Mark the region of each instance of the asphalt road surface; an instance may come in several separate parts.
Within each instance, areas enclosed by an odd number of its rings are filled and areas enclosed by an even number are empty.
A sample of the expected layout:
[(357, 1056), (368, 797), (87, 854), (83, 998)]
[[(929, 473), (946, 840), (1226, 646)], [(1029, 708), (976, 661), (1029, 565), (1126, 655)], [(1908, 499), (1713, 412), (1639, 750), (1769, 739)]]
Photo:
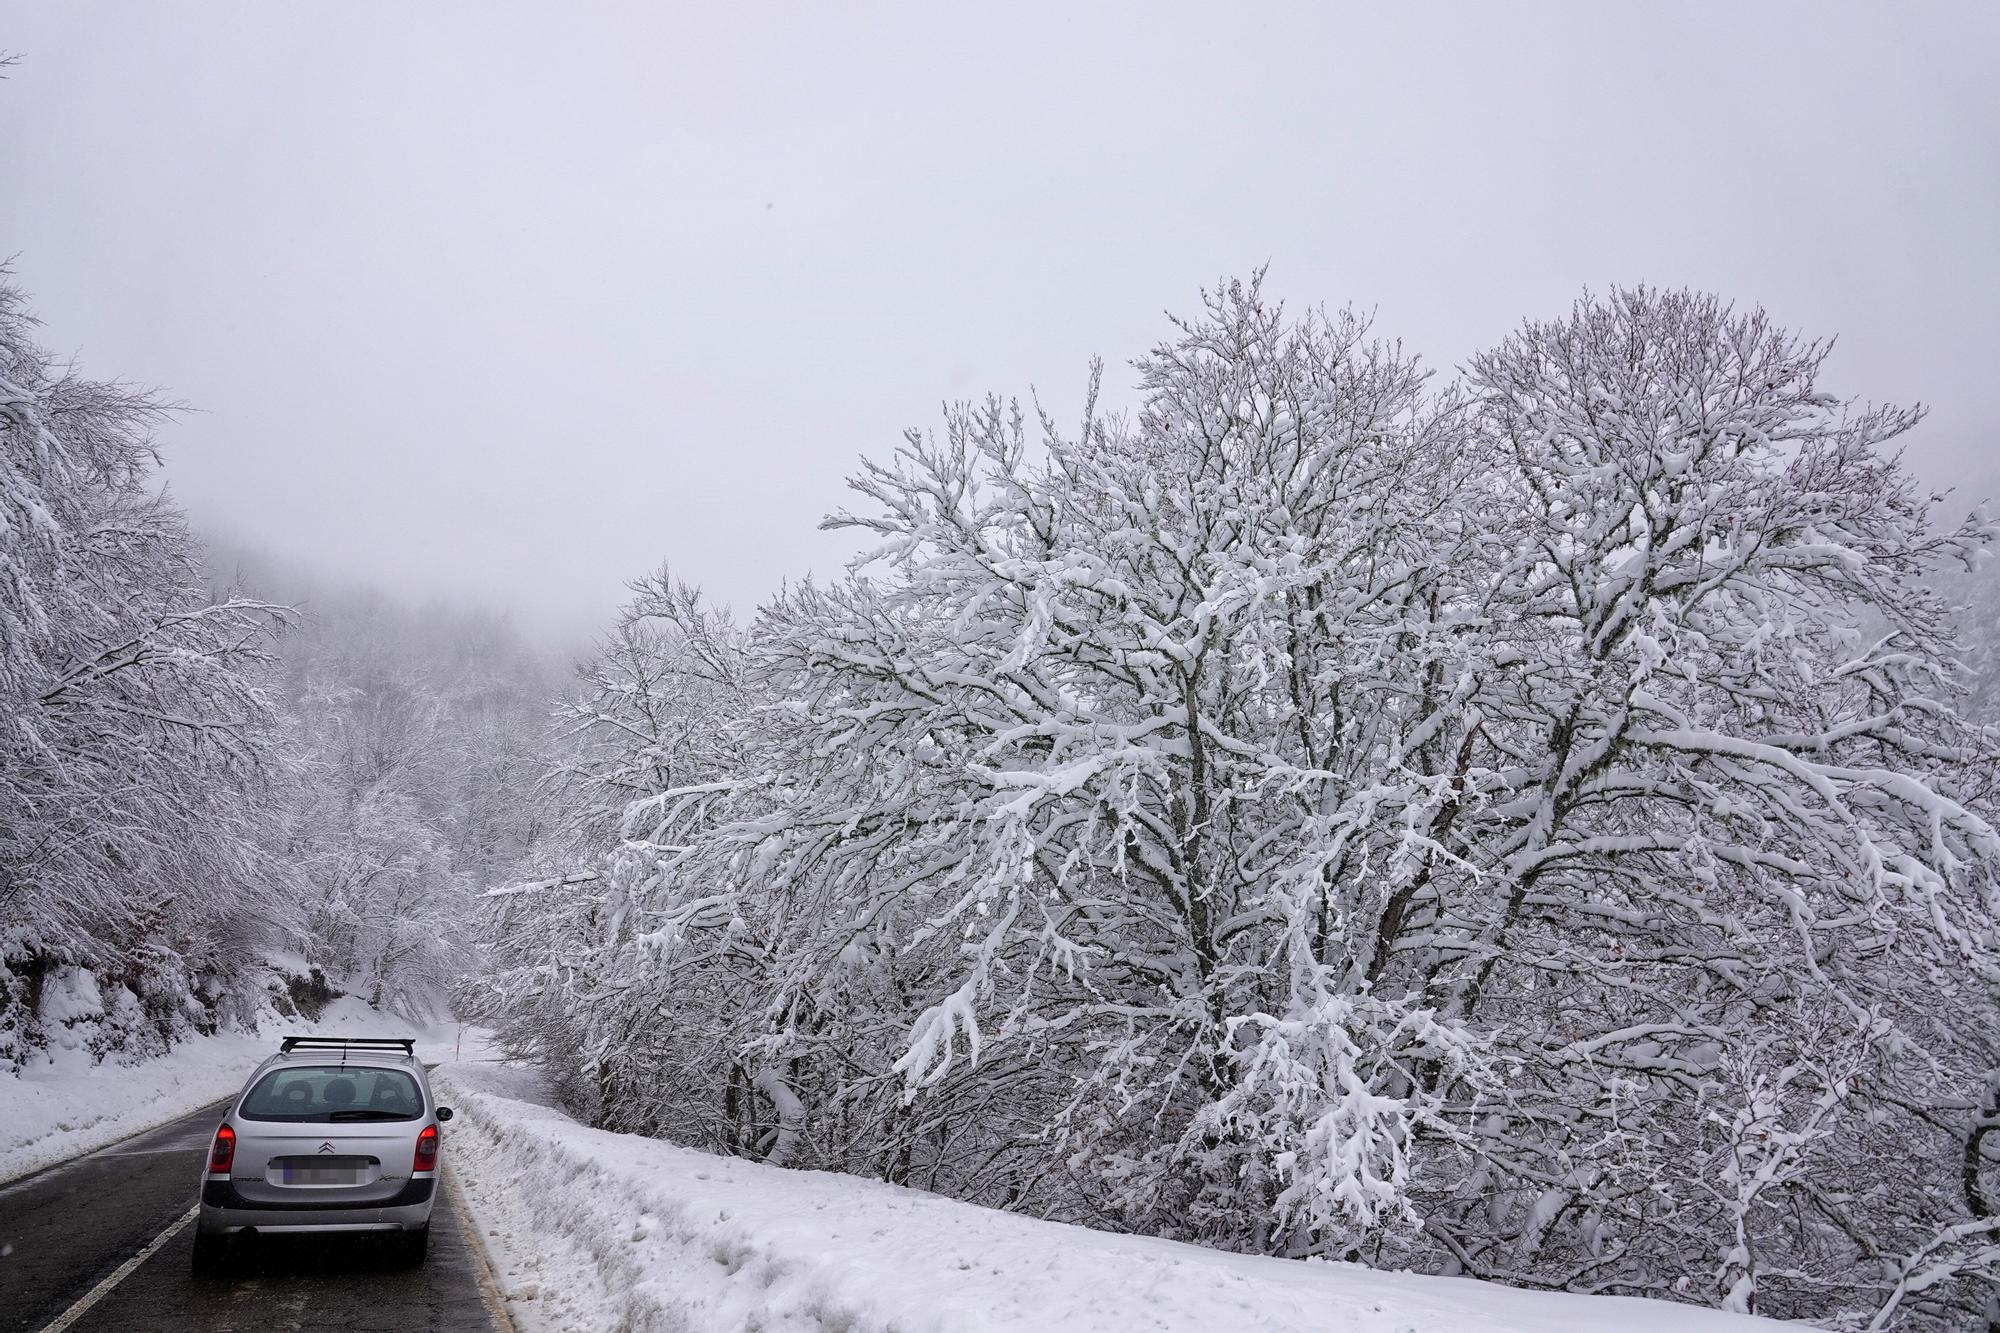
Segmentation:
[[(399, 1268), (385, 1248), (367, 1237), (333, 1235), (257, 1238), (242, 1249), (226, 1277), (197, 1280), (189, 1267), (195, 1225), (186, 1217), (195, 1203), (203, 1156), (226, 1102), (9, 1186), (0, 1186), (0, 1333), (29, 1333), (57, 1326), (65, 1333), (358, 1333), (427, 1330), (437, 1333), (508, 1333), (504, 1319), (497, 1319), (451, 1202), (448, 1134), (444, 1193), (433, 1211), (428, 1259), (420, 1269)], [(110, 1285), (71, 1323), (59, 1322), (109, 1279)]]

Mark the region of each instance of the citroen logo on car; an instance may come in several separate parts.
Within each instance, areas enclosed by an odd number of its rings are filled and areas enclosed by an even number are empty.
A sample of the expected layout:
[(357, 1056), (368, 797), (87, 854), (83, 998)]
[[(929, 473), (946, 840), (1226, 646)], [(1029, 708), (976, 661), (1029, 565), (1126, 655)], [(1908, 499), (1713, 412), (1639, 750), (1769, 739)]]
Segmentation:
[(335, 1152), (335, 1146), (330, 1142), (322, 1142), (316, 1152), (323, 1154)]

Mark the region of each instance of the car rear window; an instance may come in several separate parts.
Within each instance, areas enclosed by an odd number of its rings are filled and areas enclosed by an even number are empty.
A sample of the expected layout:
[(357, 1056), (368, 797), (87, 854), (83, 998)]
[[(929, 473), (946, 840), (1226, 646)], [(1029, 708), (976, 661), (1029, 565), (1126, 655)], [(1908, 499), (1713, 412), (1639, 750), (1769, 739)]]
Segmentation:
[(393, 1069), (345, 1066), (289, 1066), (270, 1071), (260, 1078), (243, 1100), (237, 1114), (246, 1120), (316, 1122), (416, 1119), (423, 1114), (423, 1100), (415, 1079), (409, 1073)]

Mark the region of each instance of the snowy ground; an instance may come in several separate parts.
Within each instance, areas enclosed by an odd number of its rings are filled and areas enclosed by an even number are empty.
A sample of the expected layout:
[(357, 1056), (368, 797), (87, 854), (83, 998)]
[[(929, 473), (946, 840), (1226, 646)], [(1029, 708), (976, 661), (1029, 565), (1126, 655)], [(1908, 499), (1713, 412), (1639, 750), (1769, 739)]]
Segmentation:
[(1528, 1292), (1474, 1281), (1232, 1255), (1150, 1238), (1112, 1235), (988, 1210), (911, 1190), (829, 1173), (789, 1171), (703, 1154), (646, 1138), (589, 1130), (545, 1104), (532, 1071), (510, 1066), (461, 1064), (439, 1070), (437, 1095), (460, 1112), (447, 1133), (446, 1159), (499, 1271), (511, 1312), (524, 1333), (839, 1330), (843, 1333), (943, 1333), (947, 1330), (1264, 1331), (1271, 1333), (1541, 1333), (1615, 1329), (1638, 1333), (1708, 1333), (1782, 1327), (1775, 1322), (1650, 1301)]
[(417, 1037), (417, 1053), (429, 1062), (487, 1054), (478, 1029), (465, 1029), (463, 1044), (456, 1024), (423, 1029), (381, 1013), (349, 996), (331, 1002), (317, 1021), (266, 1024), (259, 1034), (229, 1033), (184, 1042), (162, 1057), (134, 1065), (94, 1064), (83, 1050), (57, 1048), (18, 1076), (0, 1075), (0, 1184), (104, 1146), (179, 1117), (232, 1094), (258, 1062), (275, 1051), (281, 1036), (299, 1032)]

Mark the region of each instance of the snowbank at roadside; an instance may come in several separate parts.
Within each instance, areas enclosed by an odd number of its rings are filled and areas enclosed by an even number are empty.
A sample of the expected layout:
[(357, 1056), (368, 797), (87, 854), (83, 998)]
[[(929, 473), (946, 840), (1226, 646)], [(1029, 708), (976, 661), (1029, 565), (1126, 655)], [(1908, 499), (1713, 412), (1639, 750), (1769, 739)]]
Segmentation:
[(161, 1056), (135, 1064), (94, 1064), (84, 1050), (57, 1047), (39, 1056), (18, 1075), (0, 1074), (0, 1184), (105, 1146), (229, 1097), (256, 1064), (274, 1052), (282, 1035), (309, 1033), (416, 1037), (418, 1054), (430, 1062), (487, 1054), (481, 1031), (454, 1025), (421, 1029), (348, 996), (330, 1002), (318, 1020), (268, 1021), (258, 1033), (229, 1032), (183, 1041)]
[(1228, 1254), (1151, 1238), (1114, 1235), (985, 1209), (920, 1192), (838, 1174), (785, 1170), (583, 1127), (548, 1105), (533, 1071), (514, 1066), (453, 1065), (434, 1075), (436, 1094), (459, 1112), (446, 1134), (446, 1163), (493, 1256), (510, 1312), (525, 1333), (704, 1329), (719, 1333), (839, 1330), (844, 1333), (945, 1333), (949, 1330), (1262, 1331), (1269, 1333), (1552, 1333), (1614, 1328), (1633, 1333), (1721, 1333), (1780, 1328), (1778, 1323), (1656, 1301), (1531, 1292), (1474, 1281)]

